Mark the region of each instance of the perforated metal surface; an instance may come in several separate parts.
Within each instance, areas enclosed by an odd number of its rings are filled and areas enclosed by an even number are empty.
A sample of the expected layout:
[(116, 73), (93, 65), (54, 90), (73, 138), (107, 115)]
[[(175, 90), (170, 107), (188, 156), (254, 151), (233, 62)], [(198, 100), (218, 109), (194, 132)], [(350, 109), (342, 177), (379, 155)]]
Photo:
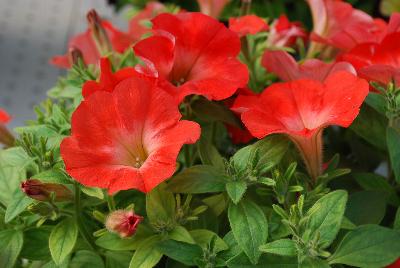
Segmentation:
[(95, 8), (101, 15), (110, 19), (119, 26), (127, 24), (113, 13), (112, 8), (108, 7), (105, 0), (0, 0), (0, 106), (6, 109), (13, 117), (12, 127), (20, 125), (26, 120), (34, 117), (32, 107), (44, 99), (46, 95), (46, 91), (54, 85), (59, 75), (64, 72), (48, 64), (48, 60), (54, 55), (65, 53), (68, 38), (74, 34), (85, 29), (86, 25), (85, 13), (91, 8)]

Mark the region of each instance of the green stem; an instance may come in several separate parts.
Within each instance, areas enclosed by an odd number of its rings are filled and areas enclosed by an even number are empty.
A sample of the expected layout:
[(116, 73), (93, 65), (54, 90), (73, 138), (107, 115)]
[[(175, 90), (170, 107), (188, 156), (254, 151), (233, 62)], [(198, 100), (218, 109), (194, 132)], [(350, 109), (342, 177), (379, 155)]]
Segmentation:
[(77, 183), (74, 184), (75, 196), (75, 220), (78, 227), (79, 232), (84, 239), (93, 251), (94, 250), (96, 249), (96, 246), (90, 235), (84, 225), (81, 219), (82, 219), (81, 215), (82, 213), (81, 200), (80, 191), (79, 187)]
[(116, 210), (115, 200), (114, 199), (112, 195), (106, 195), (107, 200), (108, 208), (110, 212)]
[(190, 157), (190, 153), (188, 144), (187, 146), (186, 144), (183, 148), (183, 150), (185, 162), (186, 167), (189, 167), (191, 162)]

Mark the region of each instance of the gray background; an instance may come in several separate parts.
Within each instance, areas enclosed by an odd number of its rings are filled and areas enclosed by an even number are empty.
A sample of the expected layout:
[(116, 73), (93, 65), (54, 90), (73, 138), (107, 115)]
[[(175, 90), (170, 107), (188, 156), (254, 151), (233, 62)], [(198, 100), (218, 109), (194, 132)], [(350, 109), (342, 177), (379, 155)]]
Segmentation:
[(119, 15), (114, 14), (112, 7), (107, 5), (105, 0), (0, 0), (0, 106), (8, 111), (13, 117), (10, 127), (20, 126), (25, 120), (34, 118), (32, 107), (45, 99), (47, 90), (54, 86), (58, 77), (65, 72), (47, 63), (49, 59), (56, 54), (65, 54), (67, 42), (70, 37), (86, 28), (86, 13), (90, 8), (95, 8), (101, 16), (109, 19), (123, 30), (127, 30), (127, 22)]

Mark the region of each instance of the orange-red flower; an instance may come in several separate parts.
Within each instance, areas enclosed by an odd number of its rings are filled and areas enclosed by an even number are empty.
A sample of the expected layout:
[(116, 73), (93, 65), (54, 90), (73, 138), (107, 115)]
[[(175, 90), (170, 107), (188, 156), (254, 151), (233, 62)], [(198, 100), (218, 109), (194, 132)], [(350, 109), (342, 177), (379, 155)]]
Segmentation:
[(307, 0), (312, 12), (313, 20), (313, 31), (311, 34), (311, 40), (335, 47), (341, 50), (348, 50), (354, 47), (355, 45), (366, 42), (373, 42), (380, 39), (382, 33), (386, 31), (386, 23), (381, 20), (374, 20), (372, 17), (360, 10), (355, 9), (348, 3), (338, 0)]
[(393, 14), (388, 26), (387, 35), (386, 34), (380, 42), (369, 42), (360, 44), (351, 49), (350, 51), (339, 56), (338, 59), (350, 62), (357, 70), (360, 76), (370, 81), (373, 81), (381, 83), (385, 85), (393, 80), (394, 80), (398, 86), (400, 83), (400, 48), (398, 44), (400, 44), (400, 14)]
[(275, 73), (280, 79), (284, 81), (288, 81), (300, 79), (304, 78), (308, 79), (317, 80), (322, 82), (331, 74), (340, 71), (347, 71), (351, 73), (356, 74), (354, 67), (349, 63), (345, 62), (327, 63), (317, 59), (309, 59), (300, 64), (296, 62), (294, 58), (286, 52), (281, 50), (275, 51), (266, 50), (263, 56), (262, 61), (262, 66), (269, 72)]
[(267, 41), (267, 45), (270, 47), (290, 47), (295, 45), (297, 39), (300, 38), (306, 41), (307, 35), (306, 31), (303, 28), (300, 22), (290, 22), (288, 18), (284, 15), (282, 15), (272, 23)]
[(82, 95), (86, 98), (92, 94), (98, 91), (103, 91), (112, 92), (115, 88), (117, 84), (125, 79), (133, 77), (139, 77), (144, 76), (139, 73), (132, 67), (128, 67), (121, 69), (114, 73), (112, 71), (111, 64), (108, 58), (100, 58), (100, 76), (99, 81), (87, 81), (83, 86), (82, 91)]
[(212, 17), (217, 18), (218, 18), (221, 13), (226, 5), (228, 4), (230, 0), (197, 0), (201, 12)]
[(200, 128), (198, 124), (188, 121), (180, 121), (181, 116), (174, 99), (161, 89), (157, 87), (156, 80), (148, 77), (143, 77), (139, 79), (129, 78), (121, 81), (112, 92), (98, 91), (83, 100), (72, 116), (72, 134), (62, 141), (60, 148), (67, 172), (75, 179), (84, 185), (107, 188), (111, 194), (119, 190), (132, 189), (137, 189), (143, 192), (148, 192), (163, 181), (172, 176), (176, 168), (176, 159), (183, 144), (193, 143), (199, 138)]
[(229, 29), (237, 33), (240, 37), (244, 36), (248, 34), (252, 34), (253, 35), (259, 33), (257, 32), (265, 31), (269, 29), (268, 25), (265, 21), (265, 20), (255, 15), (247, 15), (242, 17), (234, 18), (230, 18), (229, 21)]
[(367, 95), (369, 86), (367, 82), (350, 73), (341, 71), (330, 75), (324, 82), (307, 79), (303, 79), (273, 84), (264, 91), (259, 98), (239, 97), (233, 108), (243, 110), (241, 118), (245, 125), (254, 136), (260, 139), (270, 134), (279, 133), (287, 134), (298, 147), (303, 157), (310, 175), (314, 180), (320, 175), (322, 166), (322, 130), (329, 125), (338, 125), (344, 127), (348, 127), (358, 115), (360, 106)]
[(211, 100), (221, 100), (232, 96), (238, 88), (243, 87), (247, 84), (248, 78), (247, 67), (236, 59), (240, 51), (240, 40), (238, 36), (216, 20), (200, 13), (181, 13), (176, 15), (162, 14), (152, 20), (153, 24), (154, 35), (137, 43), (134, 47), (135, 54), (147, 61), (147, 67), (152, 65), (158, 73), (159, 80), (170, 94), (180, 101), (186, 96), (192, 94), (203, 95)]
[[(128, 48), (137, 40), (134, 37), (117, 29), (109, 22), (105, 20), (101, 20), (97, 15), (93, 9), (88, 14), (89, 27), (86, 31), (71, 38), (68, 44), (68, 51), (71, 49), (76, 49), (81, 52), (85, 64), (97, 64), (97, 62), (103, 54), (111, 51), (102, 51), (106, 47), (119, 53), (123, 53)], [(70, 62), (68, 54), (53, 57), (50, 61), (50, 63), (62, 68), (70, 68), (72, 64)]]

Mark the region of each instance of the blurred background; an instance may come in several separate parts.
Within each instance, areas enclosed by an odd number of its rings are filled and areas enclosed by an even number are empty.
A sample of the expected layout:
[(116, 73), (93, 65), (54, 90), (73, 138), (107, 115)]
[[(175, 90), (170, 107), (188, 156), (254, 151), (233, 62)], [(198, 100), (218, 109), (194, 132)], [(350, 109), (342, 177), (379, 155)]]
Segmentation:
[[(88, 9), (95, 8), (102, 17), (110, 20), (122, 30), (127, 29), (127, 22), (123, 14), (133, 7), (139, 8), (145, 4), (145, 0), (11, 0), (0, 0), (0, 106), (7, 110), (14, 118), (10, 127), (21, 125), (26, 120), (35, 117), (31, 108), (45, 99), (47, 90), (54, 86), (58, 77), (66, 72), (48, 64), (49, 59), (56, 54), (64, 54), (68, 40), (72, 36), (85, 30), (87, 25), (85, 16)], [(260, 16), (274, 18), (285, 12), (290, 19), (302, 21), (307, 29), (311, 28), (311, 15), (304, 0), (253, 0), (253, 12)], [(377, 17), (383, 17), (386, 13), (385, 9), (392, 8), (400, 5), (400, 0), (350, 0), (351, 4)], [(187, 10), (192, 11), (198, 10), (197, 2), (193, 0), (172, 0), (159, 2), (166, 2), (178, 5)], [(234, 14), (240, 4), (240, 0), (232, 0), (221, 17), (222, 21), (227, 21), (226, 13)]]

